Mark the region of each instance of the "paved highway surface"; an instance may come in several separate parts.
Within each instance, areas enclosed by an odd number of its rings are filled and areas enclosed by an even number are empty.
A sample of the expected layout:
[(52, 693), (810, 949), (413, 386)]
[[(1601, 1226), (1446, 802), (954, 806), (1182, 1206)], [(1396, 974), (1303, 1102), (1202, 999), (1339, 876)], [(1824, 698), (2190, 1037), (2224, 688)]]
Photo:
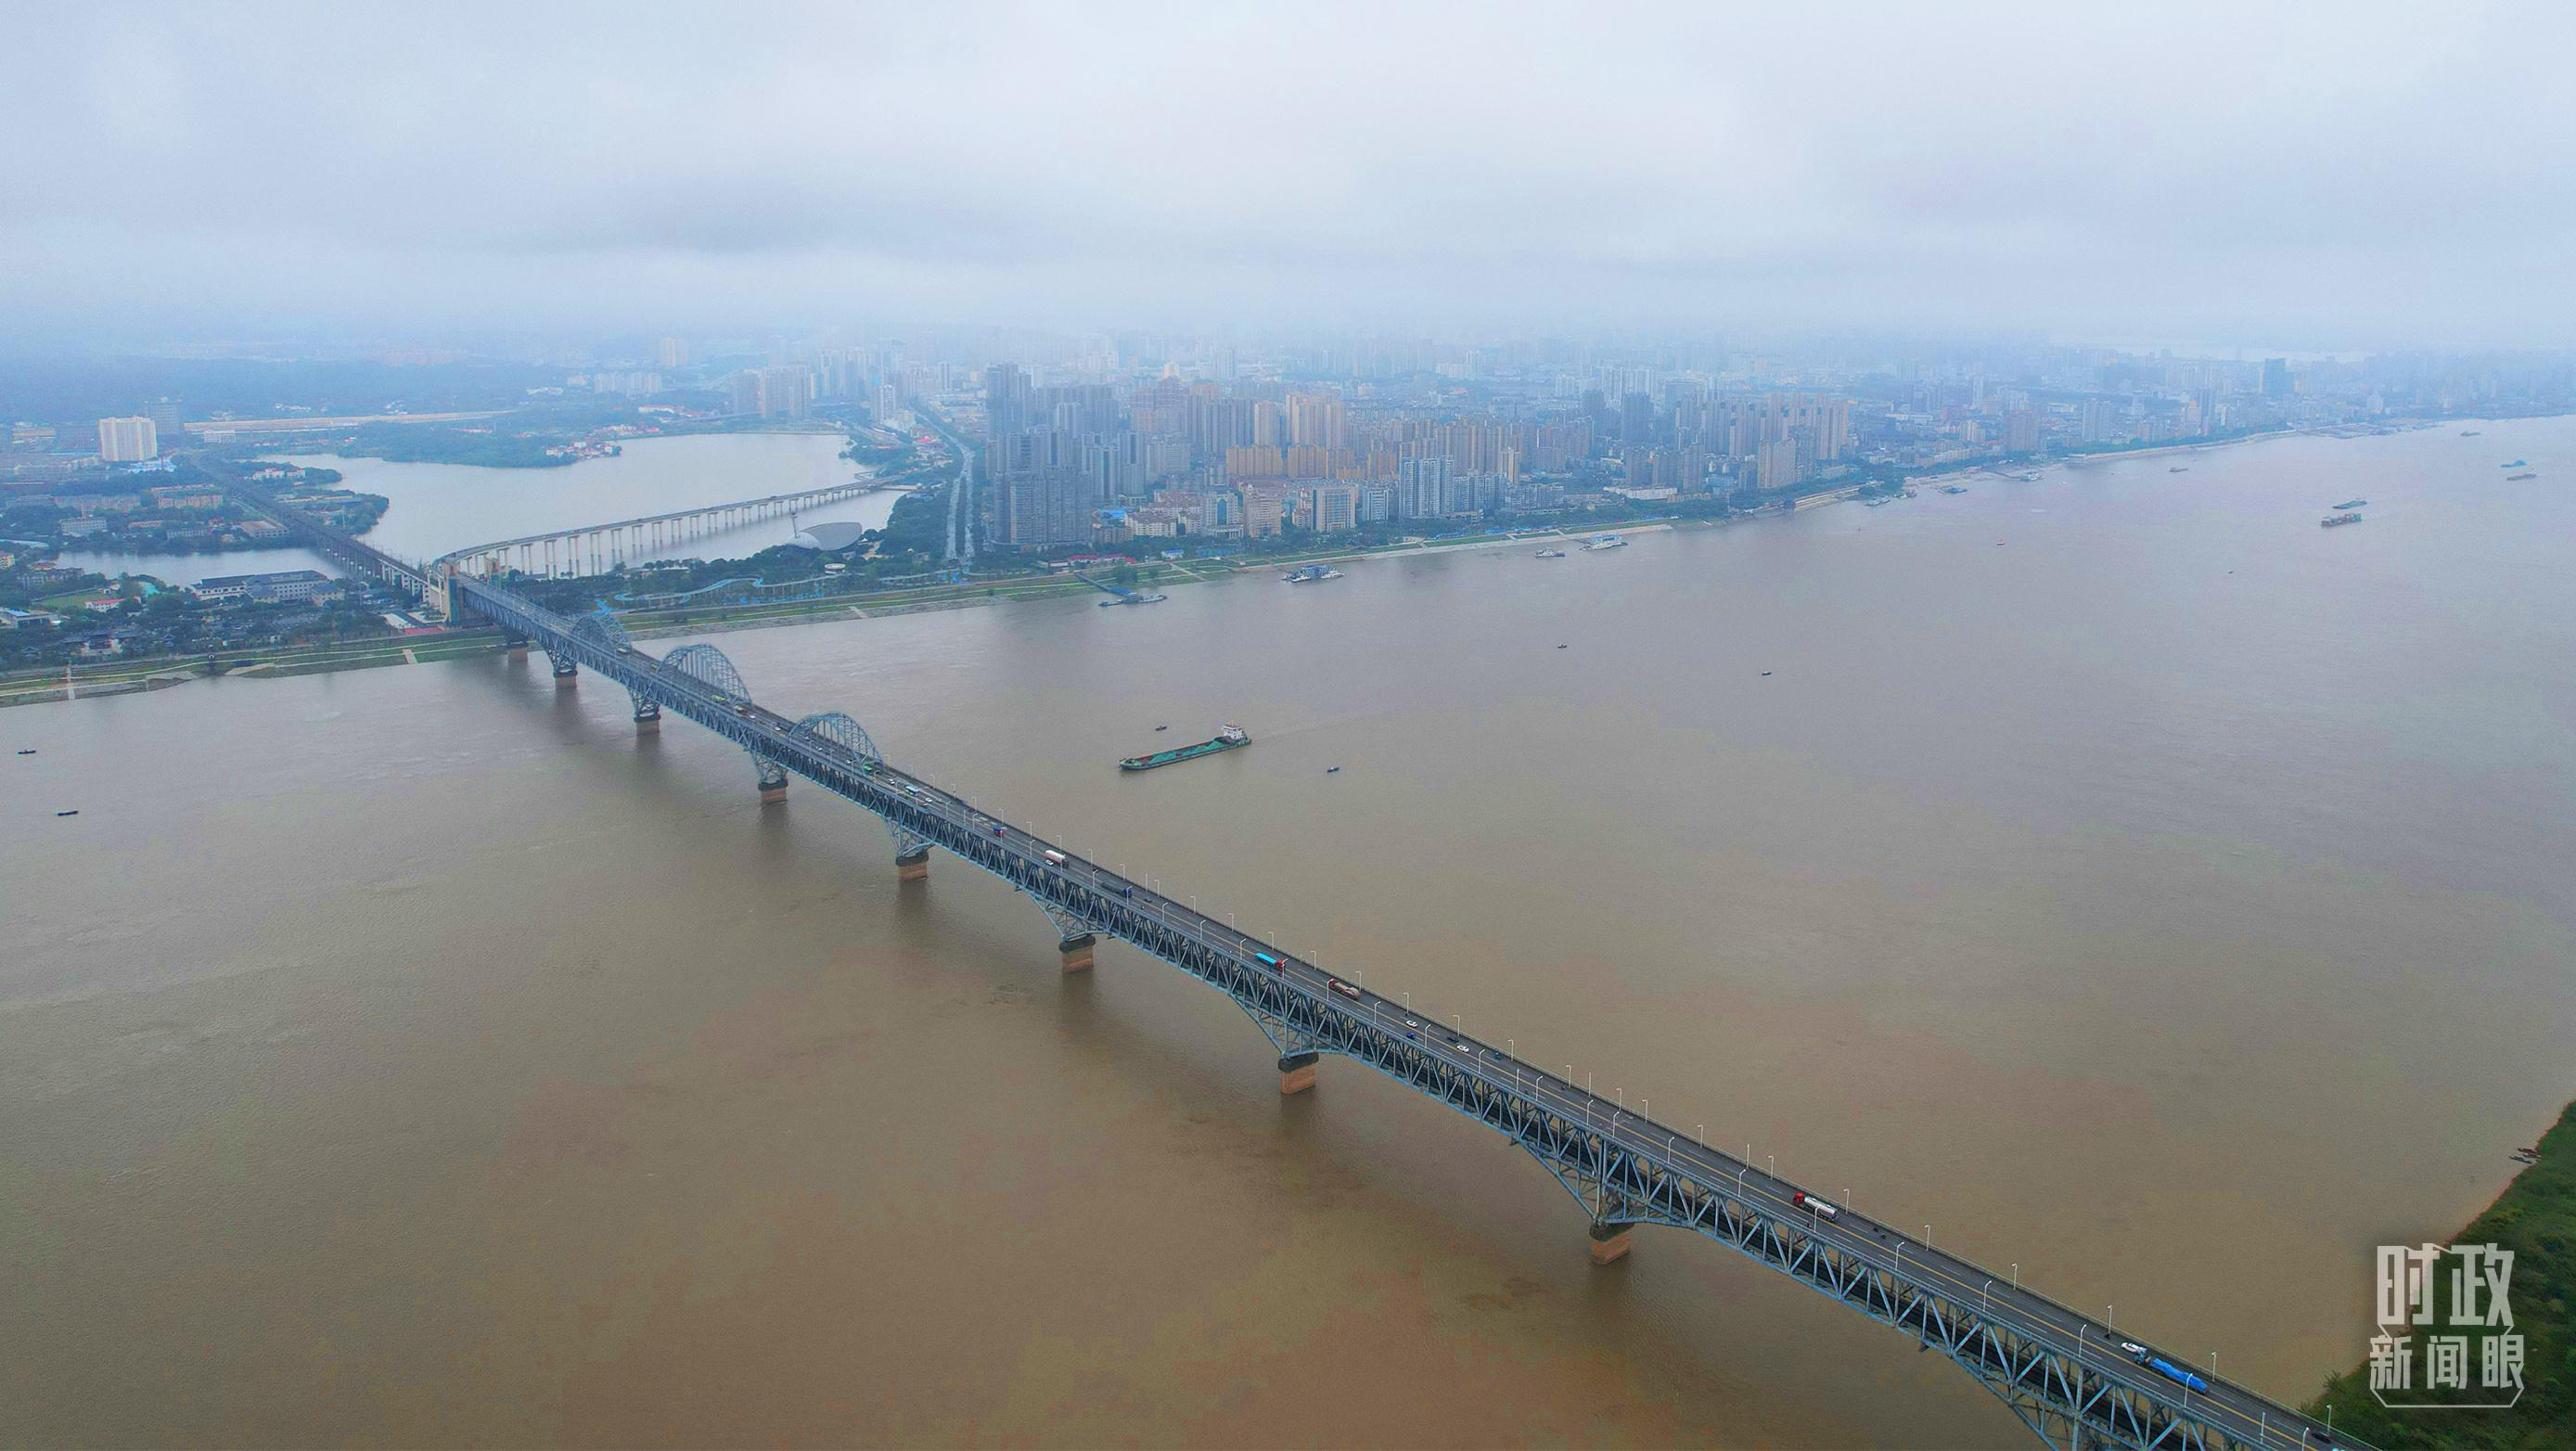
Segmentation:
[[(1109, 896), (1195, 944), (1252, 970), (1266, 970), (1261, 954), (1277, 960), (1277, 977), (1318, 1004), (1452, 1056), (1466, 1072), (1526, 1097), (1630, 1151), (1781, 1220), (1795, 1223), (1816, 1240), (2069, 1357), (2100, 1377), (2146, 1392), (2245, 1445), (2275, 1448), (2326, 1446), (2325, 1429), (2290, 1408), (2196, 1367), (2187, 1353), (2154, 1351), (2197, 1376), (2206, 1388), (2186, 1388), (2141, 1365), (2113, 1329), (1980, 1266), (1850, 1209), (1800, 1204), (1801, 1187), (1635, 1113), (1478, 1039), (1440, 1027), (1440, 1015), (1337, 980), (1322, 967), (1234, 929), (1117, 872), (1028, 833), (919, 777), (797, 728), (797, 722), (673, 670), (640, 651), (618, 650), (575, 636), (567, 649), (610, 677), (645, 676), (667, 704), (753, 750), (826, 785), (850, 783), (864, 806), (871, 787), (959, 832), (997, 842), (1031, 872), (1050, 872)], [(568, 633), (571, 623), (486, 585), (469, 584), (471, 591), (525, 611), (537, 626)]]

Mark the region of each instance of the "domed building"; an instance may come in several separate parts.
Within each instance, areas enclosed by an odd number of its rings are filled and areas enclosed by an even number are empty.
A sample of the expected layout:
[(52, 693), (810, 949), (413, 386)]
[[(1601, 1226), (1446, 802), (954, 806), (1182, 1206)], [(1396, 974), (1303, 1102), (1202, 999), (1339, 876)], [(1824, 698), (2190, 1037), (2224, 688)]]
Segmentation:
[(853, 521), (828, 521), (802, 527), (791, 539), (790, 544), (829, 553), (843, 553), (859, 546), (868, 526)]

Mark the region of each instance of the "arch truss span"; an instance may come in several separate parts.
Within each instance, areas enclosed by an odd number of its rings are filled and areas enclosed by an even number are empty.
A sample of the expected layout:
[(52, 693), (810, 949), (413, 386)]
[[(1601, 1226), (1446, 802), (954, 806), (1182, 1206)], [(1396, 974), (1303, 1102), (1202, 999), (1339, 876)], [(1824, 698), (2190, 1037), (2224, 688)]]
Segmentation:
[(663, 658), (661, 665), (664, 670), (692, 679), (733, 704), (749, 704), (751, 693), (728, 657), (711, 645), (695, 644), (676, 650)]
[[(863, 726), (847, 713), (833, 711), (810, 715), (797, 722), (796, 734), (830, 743), (849, 753), (868, 770), (884, 761), (883, 755)], [(916, 856), (929, 846), (929, 840), (890, 819), (885, 819), (897, 858)]]
[(603, 605), (598, 609), (575, 620), (571, 629), (574, 635), (597, 643), (615, 652), (627, 653), (632, 651), (633, 642), (620, 621)]
[(884, 757), (864, 728), (853, 718), (842, 712), (834, 711), (809, 715), (798, 722), (796, 731), (840, 746), (862, 761), (871, 764), (882, 763)]

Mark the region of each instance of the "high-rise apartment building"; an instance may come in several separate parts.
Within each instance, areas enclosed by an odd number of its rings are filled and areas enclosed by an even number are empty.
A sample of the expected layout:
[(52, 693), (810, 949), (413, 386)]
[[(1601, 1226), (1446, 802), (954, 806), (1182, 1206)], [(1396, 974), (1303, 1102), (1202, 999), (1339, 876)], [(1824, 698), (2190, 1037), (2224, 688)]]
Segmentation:
[(1077, 469), (1067, 467), (1043, 467), (996, 476), (996, 543), (1025, 548), (1045, 548), (1088, 543), (1092, 534), (1092, 489)]
[(812, 395), (809, 370), (801, 364), (785, 364), (765, 368), (758, 374), (760, 382), (758, 411), (761, 417), (780, 418), (803, 418), (809, 415)]
[(1344, 483), (1320, 485), (1311, 491), (1313, 527), (1319, 533), (1348, 532), (1356, 528), (1359, 521), (1360, 491), (1357, 485)]
[(1453, 510), (1453, 487), (1447, 458), (1434, 456), (1403, 460), (1398, 466), (1394, 501), (1396, 518), (1408, 520), (1437, 518)]
[(1033, 391), (1027, 374), (1015, 364), (999, 363), (988, 367), (985, 374), (985, 401), (989, 437), (998, 442), (1035, 425)]
[(146, 461), (158, 456), (157, 429), (150, 418), (142, 416), (99, 419), (97, 423), (98, 447), (101, 458), (109, 463)]
[(1792, 486), (1801, 479), (1799, 442), (1795, 439), (1784, 437), (1759, 444), (1756, 456), (1756, 487), (1765, 490), (1775, 490)]
[(1330, 395), (1297, 393), (1288, 395), (1286, 406), (1289, 422), (1289, 443), (1296, 445), (1313, 445), (1337, 451), (1348, 446), (1346, 408), (1342, 399)]

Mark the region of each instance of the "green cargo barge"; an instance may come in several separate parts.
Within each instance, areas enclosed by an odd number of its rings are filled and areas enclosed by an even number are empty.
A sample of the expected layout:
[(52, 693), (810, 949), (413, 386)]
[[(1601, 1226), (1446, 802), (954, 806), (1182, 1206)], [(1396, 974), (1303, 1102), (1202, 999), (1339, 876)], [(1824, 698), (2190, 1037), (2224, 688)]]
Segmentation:
[(1215, 738), (1185, 746), (1124, 759), (1119, 762), (1120, 769), (1127, 771), (1144, 771), (1248, 745), (1251, 738), (1240, 727), (1228, 724)]

